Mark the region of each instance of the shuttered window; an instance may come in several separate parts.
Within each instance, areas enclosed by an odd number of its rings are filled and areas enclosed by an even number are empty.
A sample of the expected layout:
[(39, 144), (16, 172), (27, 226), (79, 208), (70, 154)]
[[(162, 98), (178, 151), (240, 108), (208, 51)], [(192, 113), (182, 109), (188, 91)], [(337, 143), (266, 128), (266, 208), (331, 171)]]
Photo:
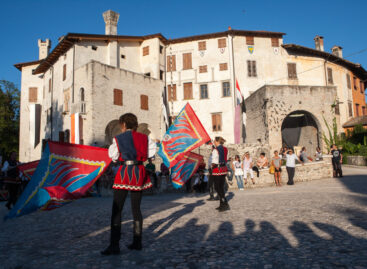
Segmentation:
[(348, 106), (349, 117), (352, 117), (353, 115), (352, 107), (352, 103), (350, 102), (349, 101)]
[(220, 71), (228, 70), (228, 64), (226, 63), (220, 63), (219, 66)]
[(357, 90), (357, 78), (355, 77), (353, 77), (353, 84), (354, 90)]
[(171, 84), (173, 85), (168, 85), (168, 101), (175, 101), (177, 100), (176, 89), (176, 84)]
[(119, 89), (114, 89), (113, 94), (113, 104), (115, 105), (122, 106), (123, 104), (123, 91)]
[(66, 74), (67, 68), (65, 63), (63, 66), (63, 82), (66, 78)]
[(360, 85), (360, 92), (363, 93), (364, 93), (364, 88), (365, 90), (364, 84), (361, 80)]
[(68, 89), (64, 91), (64, 106), (63, 111), (65, 112), (69, 112), (70, 110), (70, 89)]
[(207, 65), (203, 65), (205, 66), (199, 66), (199, 73), (207, 73)]
[(59, 142), (60, 142), (64, 143), (65, 141), (65, 133), (63, 131), (59, 131)]
[(227, 97), (231, 96), (230, 89), (230, 83), (228, 82), (223, 82), (222, 85), (222, 89), (223, 97)]
[(246, 36), (246, 44), (249, 45), (254, 45), (254, 37), (252, 36)]
[(49, 79), (48, 84), (48, 91), (51, 92), (52, 86), (52, 81), (53, 80)]
[(347, 74), (346, 77), (347, 81), (347, 85), (348, 89), (351, 89), (351, 78), (349, 74)]
[(355, 104), (356, 109), (355, 113), (356, 111), (355, 115), (358, 116), (360, 115), (359, 110), (359, 104)]
[(190, 53), (184, 53), (183, 56), (183, 68), (184, 70), (191, 69), (192, 69), (192, 54)]
[(200, 41), (202, 42), (198, 42), (198, 49), (199, 51), (206, 50), (206, 41)]
[(207, 84), (203, 84), (201, 85), (200, 86), (200, 98), (203, 99), (208, 99), (208, 86)]
[(174, 55), (170, 56), (167, 56), (167, 72), (176, 71), (176, 56)]
[(192, 84), (191, 82), (189, 83), (185, 83), (183, 84), (184, 88), (184, 100), (188, 100), (193, 99), (193, 93)]
[(328, 79), (328, 83), (331, 84), (333, 84), (333, 76), (332, 69), (331, 68), (327, 68)]
[(252, 61), (248, 60), (247, 63), (248, 77), (257, 77), (256, 61)]
[(272, 47), (279, 47), (279, 38), (271, 38), (271, 41)]
[(212, 128), (213, 132), (217, 132), (222, 130), (222, 117), (221, 113), (215, 113), (217, 114), (212, 114)]
[(291, 79), (297, 79), (296, 63), (289, 63), (287, 64), (288, 70), (288, 78)]
[(225, 48), (226, 46), (226, 39), (224, 38), (220, 38), (222, 39), (218, 39), (218, 48)]
[(29, 90), (29, 102), (32, 103), (36, 103), (37, 101), (38, 96), (37, 95), (38, 88), (36, 87), (30, 87)]
[(336, 100), (335, 110), (335, 114), (338, 115), (340, 115), (340, 109), (339, 100)]
[(141, 102), (141, 109), (144, 110), (149, 110), (148, 97), (147, 95), (142, 95), (140, 96)]
[(145, 56), (149, 55), (149, 46), (145, 46), (147, 47), (143, 47), (143, 56)]

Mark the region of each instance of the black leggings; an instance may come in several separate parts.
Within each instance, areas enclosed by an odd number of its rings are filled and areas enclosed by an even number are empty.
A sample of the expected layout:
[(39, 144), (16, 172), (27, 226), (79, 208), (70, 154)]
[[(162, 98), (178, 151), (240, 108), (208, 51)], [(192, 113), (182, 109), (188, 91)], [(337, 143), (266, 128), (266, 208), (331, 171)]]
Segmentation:
[(224, 189), (225, 181), (226, 176), (224, 175), (220, 175), (222, 176), (212, 176), (212, 179), (214, 182), (215, 189), (218, 194), (219, 198), (221, 202), (225, 201), (225, 193)]
[[(121, 217), (124, 204), (125, 201), (128, 194), (128, 190), (124, 190), (114, 189), (113, 204), (112, 208), (111, 227), (119, 227), (121, 230)], [(142, 216), (140, 208), (142, 197), (142, 191), (131, 191), (130, 193), (131, 203), (132, 213), (134, 221), (137, 221), (142, 222)]]
[(7, 184), (8, 193), (9, 195), (7, 204), (8, 206), (15, 205), (16, 202), (18, 198), (18, 194), (20, 186), (20, 184), (10, 183)]

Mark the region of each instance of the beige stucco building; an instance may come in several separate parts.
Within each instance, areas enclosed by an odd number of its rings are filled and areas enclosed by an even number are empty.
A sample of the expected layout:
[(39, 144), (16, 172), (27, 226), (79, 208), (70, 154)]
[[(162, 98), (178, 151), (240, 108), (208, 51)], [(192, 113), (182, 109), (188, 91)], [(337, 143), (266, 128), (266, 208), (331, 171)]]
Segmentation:
[[(24, 162), (40, 158), (43, 139), (48, 139), (102, 146), (107, 146), (118, 131), (117, 119), (123, 113), (132, 112), (138, 115), (142, 130), (160, 139), (166, 130), (163, 104), (168, 101), (168, 112), (171, 119), (175, 117), (186, 103), (190, 102), (210, 136), (222, 135), (230, 143), (234, 142), (235, 85), (237, 79), (248, 110), (243, 119), (242, 141), (267, 143), (274, 149), (284, 142), (282, 138), (283, 123), (287, 116), (296, 111), (305, 111), (319, 123), (313, 135), (311, 146), (322, 145), (321, 134), (326, 131), (320, 110), (326, 119), (332, 119), (335, 115), (341, 132), (343, 123), (356, 115), (365, 113), (366, 102), (355, 105), (353, 89), (356, 81), (367, 80), (367, 72), (359, 65), (343, 59), (341, 47), (334, 46), (331, 54), (324, 50), (322, 37), (315, 37), (315, 49), (284, 43), (284, 33), (263, 31), (246, 31), (229, 29), (223, 32), (173, 39), (166, 39), (163, 35), (133, 36), (117, 35), (118, 13), (108, 11), (103, 14), (106, 27), (104, 35), (70, 33), (60, 38), (54, 49), (50, 52), (51, 42), (39, 40), (39, 60), (14, 65), (22, 72), (21, 90), (20, 149), (20, 160)], [(270, 114), (259, 98), (269, 99), (271, 95), (273, 102), (287, 102), (284, 118), (276, 118), (276, 131), (270, 131), (268, 123), (263, 126), (257, 121), (258, 114)], [(359, 90), (364, 92), (364, 84), (360, 82)], [(317, 105), (323, 105), (323, 108), (312, 109)], [(167, 97), (166, 101), (161, 98), (164, 92)], [(307, 95), (311, 88), (313, 95)], [(273, 95), (280, 91), (282, 95)]]

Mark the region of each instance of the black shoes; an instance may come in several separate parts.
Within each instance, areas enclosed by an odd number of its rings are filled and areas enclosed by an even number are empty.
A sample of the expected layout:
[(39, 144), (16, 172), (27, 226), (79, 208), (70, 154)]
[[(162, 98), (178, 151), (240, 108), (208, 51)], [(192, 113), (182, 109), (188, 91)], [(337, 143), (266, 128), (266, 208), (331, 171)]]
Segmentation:
[(229, 204), (228, 203), (226, 199), (225, 201), (221, 201), (220, 204), (221, 205), (217, 208), (215, 209), (218, 210), (219, 212), (223, 212), (229, 210), (230, 210)]
[(208, 201), (214, 201), (214, 197), (211, 197), (206, 200)]
[(133, 239), (133, 243), (127, 246), (129, 248), (127, 249), (134, 250), (141, 250), (142, 248), (142, 240), (141, 236), (134, 236)]
[(116, 255), (120, 254), (120, 248), (118, 246), (114, 246), (110, 245), (103, 251), (101, 251), (101, 254), (106, 256), (111, 255)]

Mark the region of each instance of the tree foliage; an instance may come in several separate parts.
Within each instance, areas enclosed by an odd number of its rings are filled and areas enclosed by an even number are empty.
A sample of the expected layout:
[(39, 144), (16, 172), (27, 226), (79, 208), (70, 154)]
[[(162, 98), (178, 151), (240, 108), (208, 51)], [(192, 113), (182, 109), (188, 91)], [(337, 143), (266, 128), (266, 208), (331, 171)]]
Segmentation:
[(4, 80), (0, 80), (0, 144), (1, 154), (8, 155), (12, 151), (18, 152), (19, 142), (19, 120), (20, 112), (19, 114), (20, 104), (20, 92), (13, 82)]

